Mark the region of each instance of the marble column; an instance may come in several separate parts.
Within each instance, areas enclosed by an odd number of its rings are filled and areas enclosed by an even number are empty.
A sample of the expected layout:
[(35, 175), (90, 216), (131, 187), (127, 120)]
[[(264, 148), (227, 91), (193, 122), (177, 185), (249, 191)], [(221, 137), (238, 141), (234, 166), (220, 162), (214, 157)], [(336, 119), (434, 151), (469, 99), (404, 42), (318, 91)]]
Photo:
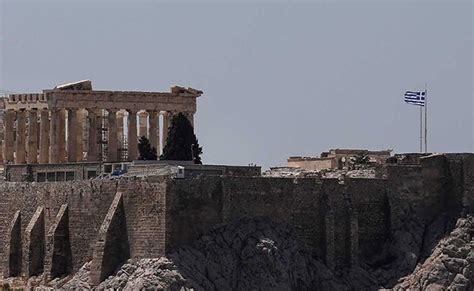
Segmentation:
[(138, 113), (139, 119), (139, 137), (140, 137), (144, 136), (148, 138), (148, 114), (144, 111)]
[(6, 113), (4, 110), (0, 115), (2, 120), (2, 127), (0, 127), (0, 136), (1, 134), (0, 143), (0, 161), (3, 162), (5, 161), (4, 156), (5, 151), (4, 147), (5, 133)]
[(162, 144), (163, 148), (166, 146), (167, 142), (169, 129), (171, 125), (172, 112), (165, 111), (163, 114), (163, 139)]
[(14, 124), (16, 116), (16, 112), (12, 110), (8, 110), (5, 112), (4, 139), (4, 160), (5, 164), (14, 162)]
[(76, 158), (77, 136), (77, 114), (76, 109), (68, 109), (67, 120), (68, 131), (67, 134), (68, 135), (67, 140), (68, 162), (76, 162)]
[(49, 133), (50, 126), (49, 121), (49, 112), (47, 109), (43, 109), (40, 113), (40, 131), (39, 144), (40, 142), (39, 149), (39, 163), (43, 164), (47, 164), (49, 161), (49, 144), (50, 140)]
[(117, 135), (119, 143), (119, 148), (123, 148), (124, 138), (124, 129), (125, 119), (124, 121), (125, 115), (125, 111), (120, 110), (120, 111), (117, 112)]
[(59, 109), (59, 113), (58, 120), (59, 118), (58, 129), (58, 152), (59, 158), (58, 158), (60, 163), (63, 163), (67, 161), (66, 156), (66, 138), (65, 134), (66, 120), (66, 110), (64, 109)]
[(150, 129), (149, 127), (149, 140), (152, 147), (154, 147), (157, 151), (158, 154), (160, 149), (159, 146), (159, 116), (157, 111), (151, 110), (149, 111), (148, 112)]
[(16, 158), (15, 163), (18, 164), (25, 164), (26, 160), (25, 161), (26, 154), (25, 147), (26, 141), (25, 143), (26, 129), (26, 119), (25, 114), (26, 114), (25, 110), (22, 109), (17, 112), (17, 121), (16, 142), (15, 146)]
[(87, 160), (90, 161), (99, 161), (99, 155), (98, 134), (98, 125), (97, 114), (95, 110), (93, 109), (88, 109), (88, 116), (87, 118), (89, 126), (88, 145), (88, 149)]
[(138, 148), (137, 127), (137, 112), (133, 110), (128, 110), (128, 160), (131, 161), (136, 160), (138, 157)]
[(59, 157), (58, 153), (59, 149), (58, 143), (59, 145), (59, 110), (55, 108), (50, 110), (50, 114), (51, 113), (49, 134), (50, 138), (49, 157), (49, 163), (51, 164), (58, 163), (59, 161)]
[(114, 162), (118, 161), (118, 150), (117, 123), (117, 118), (116, 114), (117, 110), (113, 109), (109, 109), (108, 112), (108, 140), (107, 161), (110, 162)]
[(28, 143), (27, 141), (28, 147), (28, 151), (27, 162), (28, 164), (32, 164), (37, 163), (38, 159), (37, 160), (38, 154), (38, 120), (37, 109), (31, 109), (28, 113)]
[(83, 138), (84, 132), (84, 121), (85, 115), (84, 110), (80, 109), (76, 111), (76, 140), (75, 138), (76, 144), (76, 148), (75, 153), (76, 151), (76, 157), (75, 162), (79, 162), (83, 160), (84, 142), (84, 136)]

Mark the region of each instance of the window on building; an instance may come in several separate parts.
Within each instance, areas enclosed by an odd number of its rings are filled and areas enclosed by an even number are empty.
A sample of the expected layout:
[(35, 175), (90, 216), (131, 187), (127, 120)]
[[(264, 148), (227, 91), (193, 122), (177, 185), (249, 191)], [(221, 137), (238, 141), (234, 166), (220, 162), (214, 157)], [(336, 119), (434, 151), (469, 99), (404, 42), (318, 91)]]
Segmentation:
[(104, 165), (104, 173), (112, 173), (112, 165)]
[(57, 172), (56, 175), (56, 181), (65, 181), (65, 172)]
[(49, 172), (45, 175), (47, 175), (47, 181), (50, 182), (55, 182), (56, 180), (56, 173), (54, 172)]
[(69, 171), (65, 173), (66, 175), (66, 181), (71, 181), (75, 179), (75, 172), (71, 171)]
[(46, 173), (37, 173), (37, 177), (36, 181), (39, 182), (45, 182), (46, 180)]
[(97, 171), (95, 170), (88, 170), (87, 173), (87, 179), (91, 179), (97, 177)]

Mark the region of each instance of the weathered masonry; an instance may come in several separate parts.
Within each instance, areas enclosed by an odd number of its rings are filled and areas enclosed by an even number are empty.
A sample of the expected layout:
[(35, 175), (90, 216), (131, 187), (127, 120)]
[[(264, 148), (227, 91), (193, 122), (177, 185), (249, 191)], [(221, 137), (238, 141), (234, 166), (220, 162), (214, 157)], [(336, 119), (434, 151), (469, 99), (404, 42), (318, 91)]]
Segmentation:
[[(4, 132), (3, 159), (5, 163), (26, 164), (50, 164), (87, 161), (105, 161), (110, 162), (135, 160), (138, 155), (138, 138), (146, 135), (159, 153), (162, 146), (166, 141), (172, 115), (180, 112), (184, 113), (193, 125), (193, 117), (196, 110), (196, 98), (201, 96), (202, 92), (191, 88), (172, 87), (170, 92), (104, 91), (92, 89), (91, 81), (85, 80), (79, 82), (58, 86), (50, 90), (43, 90), (43, 93), (25, 94), (11, 94), (4, 100)], [(161, 136), (160, 123), (163, 129)]]
[(8, 182), (0, 184), (0, 272), (6, 277), (22, 276), (26, 277), (41, 274), (50, 279), (61, 277), (76, 271), (86, 262), (91, 261), (91, 280), (96, 285), (109, 275), (128, 258), (134, 259), (160, 257), (179, 247), (193, 243), (202, 235), (215, 228), (244, 217), (265, 217), (291, 225), (301, 243), (308, 245), (330, 268), (337, 270), (351, 266), (356, 261), (368, 262), (384, 248), (387, 241), (392, 240), (395, 232), (415, 213), (429, 221), (444, 212), (472, 212), (474, 208), (474, 154), (448, 154), (423, 158), (421, 165), (386, 165), (387, 179), (347, 179), (342, 183), (335, 179), (304, 178), (300, 179), (255, 177), (237, 175), (207, 176), (185, 179), (171, 179), (166, 176), (149, 176), (142, 179), (132, 177), (116, 180), (73, 181), (54, 183), (18, 183)]

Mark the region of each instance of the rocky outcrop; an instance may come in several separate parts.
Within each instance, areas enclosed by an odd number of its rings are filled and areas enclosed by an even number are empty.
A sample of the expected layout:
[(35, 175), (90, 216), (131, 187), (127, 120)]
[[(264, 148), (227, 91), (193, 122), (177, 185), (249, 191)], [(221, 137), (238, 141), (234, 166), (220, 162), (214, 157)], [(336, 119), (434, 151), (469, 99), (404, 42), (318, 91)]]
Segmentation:
[[(442, 219), (435, 221), (426, 227), (414, 224), (412, 231), (398, 234), (397, 243), (387, 247), (386, 252), (398, 257), (391, 262), (383, 261), (374, 261), (371, 266), (363, 262), (346, 269), (332, 272), (318, 259), (312, 256), (309, 250), (299, 244), (291, 229), (284, 225), (261, 219), (241, 219), (216, 229), (200, 239), (192, 246), (180, 248), (166, 257), (145, 259), (135, 261), (129, 260), (98, 286), (93, 287), (99, 290), (108, 289), (131, 290), (143, 289), (164, 290), (381, 290), (385, 288), (396, 290), (473, 290), (474, 282), (474, 216), (459, 219), (450, 234), (440, 240), (434, 248), (425, 256), (420, 245), (430, 245), (428, 241), (436, 238), (445, 225), (441, 225)], [(50, 289), (76, 290), (93, 289), (90, 277), (91, 262), (84, 265), (74, 276), (53, 280), (48, 284)], [(385, 280), (397, 277), (397, 283), (384, 283)], [(399, 279), (411, 267), (408, 275)], [(38, 285), (30, 280), (29, 286)], [(47, 290), (46, 286), (39, 290)], [(387, 254), (381, 254), (386, 259)]]
[[(192, 289), (201, 290), (312, 290), (316, 288), (320, 290), (349, 290), (349, 286), (336, 277), (325, 265), (300, 247), (292, 233), (287, 227), (267, 220), (251, 219), (243, 219), (217, 229), (200, 239), (194, 247), (183, 247), (166, 257), (154, 259), (144, 259), (134, 262), (130, 260), (119, 269), (115, 275), (108, 278), (97, 287), (99, 289), (118, 288), (127, 290), (149, 288), (155, 288), (167, 290), (188, 290)], [(87, 277), (87, 265), (72, 280), (61, 287), (65, 289), (90, 287)]]
[(400, 283), (395, 286), (395, 290), (419, 289), (426, 290), (441, 290), (445, 288), (449, 290), (474, 290), (474, 217), (468, 217), (459, 219), (454, 230), (451, 232), (449, 236), (441, 240), (437, 245), (430, 256), (421, 264), (417, 266), (414, 272), (408, 276), (402, 279)]

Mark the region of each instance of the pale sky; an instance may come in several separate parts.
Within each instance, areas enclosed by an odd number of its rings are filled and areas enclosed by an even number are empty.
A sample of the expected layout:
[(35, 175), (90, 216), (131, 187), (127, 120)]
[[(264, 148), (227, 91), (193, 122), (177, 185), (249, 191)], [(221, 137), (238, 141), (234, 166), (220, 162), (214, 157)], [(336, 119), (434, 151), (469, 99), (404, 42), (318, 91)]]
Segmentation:
[(214, 1), (44, 1), (0, 0), (0, 89), (16, 92), (38, 92), (56, 85), (83, 79), (91, 79), (95, 89), (165, 91), (174, 85), (189, 86), (205, 91), (198, 101), (198, 111), (195, 117), (196, 133), (204, 150), (203, 161), (207, 163), (246, 165), (252, 162), (266, 167), (286, 164), (286, 158), (294, 155), (315, 156), (330, 148), (345, 148), (392, 149), (396, 152), (417, 152), (419, 142), (418, 107), (403, 103), (403, 95), (406, 90), (422, 90), (428, 83), (429, 113), (429, 150), (437, 152), (474, 152), (473, 86), (473, 1), (245, 1)]

